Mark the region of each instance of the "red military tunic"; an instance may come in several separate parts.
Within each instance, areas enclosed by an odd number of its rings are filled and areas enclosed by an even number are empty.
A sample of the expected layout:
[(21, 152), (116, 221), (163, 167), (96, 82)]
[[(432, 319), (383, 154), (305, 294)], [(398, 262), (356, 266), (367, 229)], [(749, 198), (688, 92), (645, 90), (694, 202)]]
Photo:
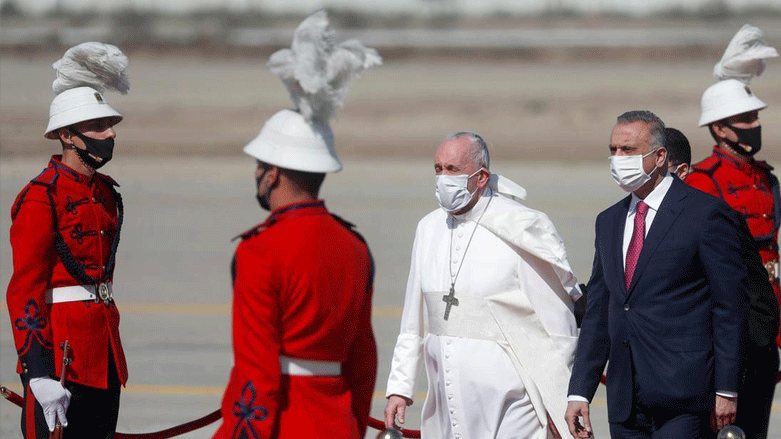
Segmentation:
[(779, 273), (775, 272), (779, 259), (778, 233), (781, 222), (781, 196), (779, 190), (779, 181), (771, 172), (773, 168), (764, 161), (751, 160), (747, 162), (741, 162), (722, 149), (714, 147), (712, 155), (694, 166), (685, 183), (722, 199), (744, 216), (753, 236), (763, 262), (770, 273), (772, 285), (779, 303), (781, 303), (781, 293), (779, 289)]
[[(371, 323), (371, 301), (373, 289), (373, 263), (366, 243), (347, 223), (329, 214), (322, 200), (287, 205), (273, 212), (263, 224), (242, 235), (243, 240), (236, 249), (233, 265), (234, 280), (233, 323), (234, 366), (224, 395), (222, 407), (223, 423), (214, 438), (323, 438), (360, 439), (365, 435), (376, 376), (377, 354)], [(305, 360), (315, 360), (341, 363), (341, 376), (302, 376), (281, 374), (280, 355)]]
[[(79, 301), (49, 304), (46, 299), (46, 291), (53, 288), (84, 285), (85, 275), (106, 282), (110, 282), (121, 221), (121, 200), (113, 187), (117, 185), (110, 177), (95, 172), (91, 178), (79, 173), (61, 163), (61, 156), (53, 156), (47, 168), (21, 191), (12, 207), (10, 237), (13, 253), (13, 273), (7, 289), (7, 301), (16, 348), (19, 358), (18, 373), (26, 373), (31, 378), (46, 376), (61, 376), (62, 342), (69, 340), (71, 361), (66, 376), (69, 381), (97, 388), (107, 388), (109, 357), (111, 353), (121, 384), (127, 381), (127, 369), (119, 333), (119, 314), (114, 302)], [(72, 256), (68, 264), (63, 263), (61, 244), (58, 254), (55, 226)]]

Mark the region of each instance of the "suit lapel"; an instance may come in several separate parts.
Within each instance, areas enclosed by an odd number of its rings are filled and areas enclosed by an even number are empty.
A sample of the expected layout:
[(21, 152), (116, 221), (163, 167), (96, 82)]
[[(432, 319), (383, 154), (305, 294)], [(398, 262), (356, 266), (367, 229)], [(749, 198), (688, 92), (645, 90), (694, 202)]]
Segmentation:
[(631, 199), (631, 195), (624, 199), (622, 203), (617, 207), (611, 219), (612, 223), (605, 232), (611, 234), (612, 238), (610, 246), (607, 252), (609, 259), (605, 261), (605, 268), (613, 272), (607, 274), (606, 279), (618, 279), (618, 289), (623, 295), (627, 294), (624, 280), (624, 261), (622, 245), (627, 213)]
[(663, 240), (673, 223), (685, 207), (685, 203), (686, 193), (681, 185), (686, 184), (675, 178), (674, 178), (671, 186), (661, 203), (651, 226), (646, 236), (635, 270), (631, 284), (628, 291), (628, 295), (631, 295), (637, 283), (653, 254), (658, 246)]

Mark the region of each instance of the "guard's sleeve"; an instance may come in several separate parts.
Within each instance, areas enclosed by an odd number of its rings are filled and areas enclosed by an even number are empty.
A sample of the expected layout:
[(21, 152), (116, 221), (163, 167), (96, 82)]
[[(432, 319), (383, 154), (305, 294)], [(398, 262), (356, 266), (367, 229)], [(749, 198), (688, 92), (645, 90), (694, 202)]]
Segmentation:
[(365, 435), (372, 402), (377, 370), (377, 348), (371, 324), (371, 299), (373, 290), (372, 281), (370, 279), (364, 304), (359, 317), (355, 338), (348, 354), (348, 359), (343, 365), (343, 375), (351, 390), (353, 414), (359, 422), (360, 438)]
[(275, 284), (277, 278), (272, 265), (274, 258), (263, 254), (262, 248), (245, 239), (237, 249), (234, 261), (235, 272), (233, 305), (232, 309), (233, 319), (234, 367), (223, 399), (222, 412), (224, 422), (215, 437), (253, 437), (266, 438), (273, 437), (273, 430), (278, 418), (281, 398), (281, 376), (279, 360), (281, 342), (279, 326), (280, 316), (279, 286)]
[(719, 390), (737, 392), (740, 380), (741, 363), (744, 356), (742, 349), (746, 342), (749, 304), (747, 269), (742, 256), (738, 224), (729, 206), (724, 203), (718, 203), (716, 208), (711, 211), (702, 225), (703, 229), (699, 245), (699, 255), (712, 292), (712, 312), (715, 371), (715, 388)]
[(55, 375), (51, 322), (49, 308), (45, 301), (45, 292), (48, 287), (57, 258), (54, 243), (51, 206), (44, 188), (39, 186), (32, 186), (29, 190), (25, 190), (13, 206), (10, 235), (13, 257), (13, 273), (7, 289), (7, 303), (15, 344), (23, 372), (32, 378)]

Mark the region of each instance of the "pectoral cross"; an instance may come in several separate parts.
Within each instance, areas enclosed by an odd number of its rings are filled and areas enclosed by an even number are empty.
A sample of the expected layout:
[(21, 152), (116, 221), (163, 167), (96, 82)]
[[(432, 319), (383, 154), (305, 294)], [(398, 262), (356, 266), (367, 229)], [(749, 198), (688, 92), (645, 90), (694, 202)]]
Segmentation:
[(452, 306), (458, 306), (459, 302), (457, 298), (455, 298), (455, 294), (454, 285), (451, 285), (448, 295), (444, 295), (442, 299), (447, 305), (445, 311), (444, 316), (444, 320), (448, 320), (450, 312)]

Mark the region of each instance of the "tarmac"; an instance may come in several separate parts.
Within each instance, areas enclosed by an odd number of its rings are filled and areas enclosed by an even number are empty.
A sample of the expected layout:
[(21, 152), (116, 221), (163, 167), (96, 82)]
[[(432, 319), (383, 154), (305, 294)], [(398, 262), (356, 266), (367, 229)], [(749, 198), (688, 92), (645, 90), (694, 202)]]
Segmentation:
[[(257, 206), (253, 190), (254, 160), (247, 157), (198, 157), (130, 156), (119, 141), (114, 160), (104, 170), (120, 182), (126, 210), (115, 278), (115, 296), (122, 315), (121, 331), (131, 377), (122, 395), (118, 431), (129, 433), (156, 431), (200, 417), (218, 408), (231, 365), (230, 308), (231, 295), (229, 265), (235, 245), (230, 238), (264, 220), (266, 213)], [(321, 194), (332, 211), (355, 223), (370, 244), (376, 263), (373, 323), (379, 351), (379, 369), (371, 416), (382, 418), (385, 386), (399, 323), (413, 237), (417, 221), (436, 206), (431, 158), (363, 158), (349, 155), (342, 158), (346, 169), (340, 173), (328, 176)], [(507, 176), (528, 190), (527, 206), (547, 212), (564, 239), (574, 271), (582, 283), (588, 280), (593, 255), (594, 223), (597, 213), (626, 195), (611, 181), (607, 161), (563, 162), (494, 159), (491, 171)], [(8, 234), (11, 204), (19, 190), (46, 165), (49, 156), (37, 154), (26, 156), (4, 156), (0, 164), (0, 283), (5, 287), (12, 273), (11, 251)], [(0, 383), (21, 392), (15, 369), (16, 354), (7, 321), (0, 325)], [(20, 409), (0, 400), (0, 438), (20, 439), (19, 421)], [(596, 438), (608, 438), (604, 389), (601, 385), (591, 407)], [(426, 377), (419, 376), (417, 401), (410, 409), (405, 427), (417, 430)], [(781, 396), (777, 393), (771, 417), (770, 438), (781, 439)], [(217, 427), (217, 423), (181, 438), (209, 438)], [(368, 430), (366, 438), (376, 437), (378, 431)], [(606, 156), (606, 148), (594, 156)], [(0, 308), (7, 316), (4, 300)]]

